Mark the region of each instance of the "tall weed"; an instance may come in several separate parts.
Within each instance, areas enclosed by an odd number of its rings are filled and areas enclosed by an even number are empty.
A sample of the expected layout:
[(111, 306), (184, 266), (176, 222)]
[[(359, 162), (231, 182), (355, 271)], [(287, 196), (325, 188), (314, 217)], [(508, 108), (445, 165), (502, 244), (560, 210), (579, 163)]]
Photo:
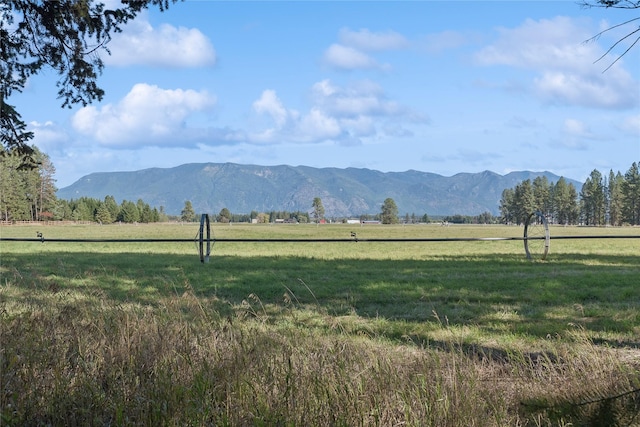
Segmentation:
[[(387, 425), (482, 426), (531, 425), (535, 423), (594, 419), (594, 411), (570, 411), (571, 404), (625, 390), (639, 382), (638, 374), (608, 351), (586, 341), (577, 346), (559, 343), (553, 353), (532, 354), (516, 351), (509, 353), (467, 346), (453, 336), (449, 344), (426, 346), (392, 344), (381, 337), (297, 327), (270, 317), (255, 295), (250, 298), (256, 309), (238, 306), (230, 318), (218, 315), (215, 301), (201, 300), (188, 290), (163, 300), (160, 309), (100, 301), (83, 305), (41, 294), (49, 303), (28, 313), (2, 315), (1, 386), (2, 425)], [(623, 415), (629, 417), (633, 410), (627, 408)]]

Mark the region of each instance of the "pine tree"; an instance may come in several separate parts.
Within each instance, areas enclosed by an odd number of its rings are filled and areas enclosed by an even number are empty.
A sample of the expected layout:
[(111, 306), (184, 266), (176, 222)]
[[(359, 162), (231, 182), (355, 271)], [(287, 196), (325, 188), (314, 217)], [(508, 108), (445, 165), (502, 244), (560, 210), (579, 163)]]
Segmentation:
[(623, 208), (622, 187), (624, 179), (620, 172), (614, 174), (613, 170), (610, 170), (609, 175), (607, 193), (608, 191), (608, 201), (609, 225), (618, 226), (622, 225), (623, 215)]
[(39, 204), (40, 210), (38, 213), (38, 218), (39, 220), (43, 212), (47, 212), (52, 213), (56, 205), (57, 197), (56, 195), (57, 189), (55, 185), (55, 168), (48, 155), (47, 155), (36, 150), (38, 152), (39, 164), (38, 170), (40, 179)]
[(538, 176), (533, 180), (532, 187), (534, 210), (542, 212), (546, 215), (550, 214), (551, 208), (551, 185), (548, 180), (546, 176)]
[(501, 215), (501, 221), (506, 224), (510, 224), (515, 220), (514, 201), (514, 189), (510, 188), (507, 188), (502, 191), (499, 208)]
[(98, 207), (96, 212), (95, 219), (98, 222), (102, 224), (108, 224), (112, 223), (114, 219), (111, 215), (106, 205), (103, 203)]
[(130, 201), (124, 200), (121, 205), (120, 212), (118, 220), (127, 223), (134, 223), (140, 221), (140, 213), (136, 204)]
[(315, 197), (313, 200), (312, 206), (314, 218), (317, 224), (318, 223), (324, 218), (325, 213), (325, 209), (323, 205), (322, 201), (320, 197)]
[(120, 208), (114, 197), (110, 195), (106, 195), (103, 203), (109, 212), (113, 222), (114, 221), (118, 218), (120, 212)]
[(226, 208), (222, 208), (218, 215), (218, 221), (222, 223), (229, 223), (231, 220), (232, 215), (229, 209), (225, 207)]
[(381, 220), (383, 224), (394, 224), (398, 223), (398, 210), (397, 206), (395, 202), (392, 198), (386, 198), (381, 208), (382, 209), (381, 216)]
[(638, 163), (634, 162), (628, 171), (624, 174), (624, 180), (621, 187), (622, 193), (622, 205), (624, 221), (632, 225), (640, 225), (640, 172)]
[(605, 221), (605, 188), (602, 175), (598, 170), (594, 169), (583, 185), (580, 195), (582, 216), (586, 225), (603, 225)]
[(525, 223), (530, 214), (536, 210), (531, 182), (528, 178), (517, 185), (514, 192), (514, 209), (513, 207), (514, 215), (514, 220), (519, 224)]
[(185, 222), (192, 222), (195, 220), (196, 216), (195, 212), (192, 205), (191, 201), (187, 200), (183, 209), (181, 212), (181, 220)]

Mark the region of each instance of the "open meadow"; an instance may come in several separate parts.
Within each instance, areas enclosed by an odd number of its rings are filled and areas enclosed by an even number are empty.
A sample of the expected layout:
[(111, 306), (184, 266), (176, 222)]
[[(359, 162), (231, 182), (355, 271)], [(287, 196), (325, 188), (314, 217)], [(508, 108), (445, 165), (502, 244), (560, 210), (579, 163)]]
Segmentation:
[[(640, 425), (640, 228), (551, 227), (551, 248), (546, 260), (527, 261), (522, 240), (372, 242), (365, 239), (433, 239), (522, 237), (522, 226), (359, 225), (355, 224), (291, 225), (212, 224), (215, 241), (209, 263), (201, 263), (194, 240), (199, 226), (195, 224), (1, 226), (0, 238), (35, 238), (39, 231), (45, 241), (0, 241), (0, 426), (12, 425), (422, 425), (445, 426)], [(183, 242), (54, 242), (46, 239), (189, 239)], [(233, 242), (224, 239), (351, 239), (339, 242)], [(592, 238), (554, 239), (561, 236), (588, 236)]]

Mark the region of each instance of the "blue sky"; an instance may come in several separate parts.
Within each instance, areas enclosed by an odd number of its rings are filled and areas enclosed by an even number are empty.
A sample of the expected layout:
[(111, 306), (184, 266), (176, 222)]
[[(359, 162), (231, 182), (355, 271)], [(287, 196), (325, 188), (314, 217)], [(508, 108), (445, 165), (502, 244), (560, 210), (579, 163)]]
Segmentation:
[(279, 164), (403, 171), (412, 169), (446, 175), (489, 170), (502, 174), (517, 170), (549, 171), (583, 181), (593, 169), (627, 172), (633, 161), (640, 161), (640, 45), (604, 73), (616, 54), (595, 62), (623, 33), (611, 30), (592, 43), (583, 42), (604, 29), (639, 15), (636, 11), (583, 9), (575, 1), (399, 1), (185, 1), (162, 13), (150, 9), (128, 25), (110, 44), (111, 56), (104, 55), (106, 67), (98, 83), (107, 93), (101, 102), (64, 110), (56, 96), (56, 75), (50, 69), (29, 80), (25, 91), (11, 98), (35, 135), (34, 143), (49, 155), (56, 169), (57, 186), (61, 188), (90, 173), (177, 166), (184, 163), (215, 162), (267, 165)]

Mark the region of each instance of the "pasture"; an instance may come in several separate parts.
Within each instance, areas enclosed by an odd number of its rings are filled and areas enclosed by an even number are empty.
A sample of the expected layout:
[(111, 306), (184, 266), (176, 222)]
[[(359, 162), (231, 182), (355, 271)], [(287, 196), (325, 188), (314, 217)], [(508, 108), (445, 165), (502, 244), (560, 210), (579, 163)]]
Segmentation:
[[(520, 240), (457, 242), (215, 242), (210, 263), (200, 264), (194, 243), (51, 242), (46, 239), (192, 239), (198, 231), (198, 224), (158, 224), (154, 225), (2, 226), (1, 237), (34, 237), (41, 231), (45, 242), (0, 242), (1, 425), (439, 425), (629, 425), (640, 418), (640, 228), (551, 227), (551, 251), (546, 261), (528, 261)], [(522, 237), (521, 226), (357, 225), (215, 225), (211, 228), (216, 239), (348, 239), (353, 231), (359, 239), (391, 238)], [(626, 238), (554, 239), (556, 236), (634, 236)]]

